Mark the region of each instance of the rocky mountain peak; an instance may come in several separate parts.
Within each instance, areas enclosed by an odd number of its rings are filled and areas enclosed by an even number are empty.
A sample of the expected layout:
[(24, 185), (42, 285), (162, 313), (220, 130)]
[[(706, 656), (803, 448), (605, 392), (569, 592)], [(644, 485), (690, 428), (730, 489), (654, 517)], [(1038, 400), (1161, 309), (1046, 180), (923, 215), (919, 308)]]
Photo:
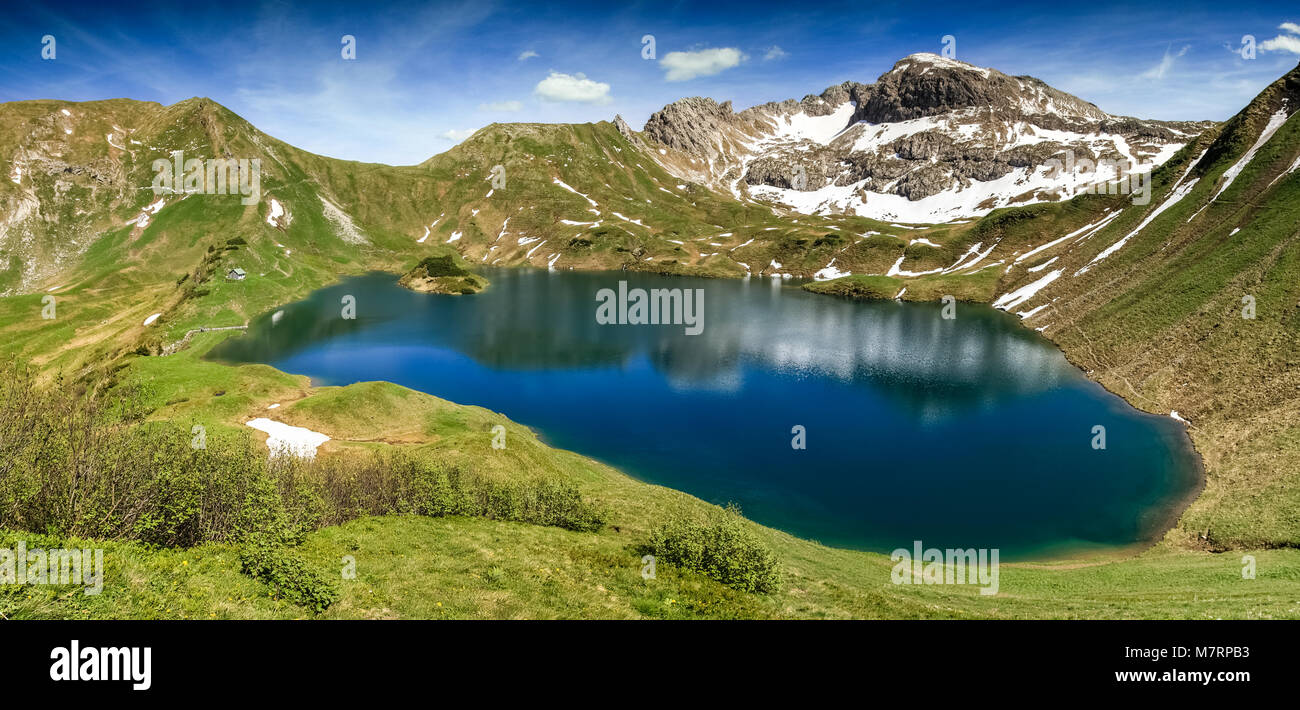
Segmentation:
[(634, 132), (621, 115), (616, 114), (614, 118), (614, 124), (619, 133), (630, 141), (636, 141), (637, 139)]
[(642, 131), (652, 139), (664, 145), (687, 153), (703, 155), (709, 152), (713, 144), (712, 137), (734, 124), (735, 118), (730, 100), (720, 103), (708, 97), (689, 97), (673, 102), (651, 116)]
[[(1145, 170), (1163, 162), (1210, 124), (1152, 121), (1116, 116), (1030, 76), (1014, 76), (926, 52), (904, 57), (872, 84), (846, 82), (796, 100), (767, 103), (734, 113), (730, 103), (697, 97), (676, 101), (650, 117), (644, 132), (649, 139), (694, 158), (664, 166), (682, 178), (710, 183), (743, 199), (773, 200), (804, 212), (848, 211), (889, 220), (931, 222), (980, 215), (1002, 206), (1067, 198), (1095, 182), (1116, 178), (1125, 170)], [(1050, 161), (1071, 151), (1078, 158), (1122, 164), (1107, 175), (1095, 173), (1046, 178), (1043, 172)]]

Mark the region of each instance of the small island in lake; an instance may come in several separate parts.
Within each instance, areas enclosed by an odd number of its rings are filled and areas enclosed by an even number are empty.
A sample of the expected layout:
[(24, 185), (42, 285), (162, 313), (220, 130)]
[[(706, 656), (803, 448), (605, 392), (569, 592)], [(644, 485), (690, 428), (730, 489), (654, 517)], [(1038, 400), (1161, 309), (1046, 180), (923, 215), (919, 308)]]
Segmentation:
[(419, 292), (457, 295), (478, 293), (488, 286), (489, 281), (482, 276), (471, 272), (456, 263), (452, 256), (432, 256), (424, 259), (399, 280), (399, 284), (409, 289)]

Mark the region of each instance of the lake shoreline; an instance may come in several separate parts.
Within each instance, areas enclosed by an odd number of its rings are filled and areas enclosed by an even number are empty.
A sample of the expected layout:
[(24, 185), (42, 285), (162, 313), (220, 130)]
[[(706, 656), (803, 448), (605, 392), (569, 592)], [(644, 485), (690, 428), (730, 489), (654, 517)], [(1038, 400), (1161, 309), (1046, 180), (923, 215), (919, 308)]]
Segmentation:
[[(1098, 543), (1108, 549), (1100, 554), (1109, 558), (1112, 551), (1119, 556), (1127, 556), (1138, 553), (1159, 543), (1176, 524), (1187, 507), (1199, 497), (1204, 490), (1205, 478), (1203, 459), (1184, 427), (1180, 427), (1183, 448), (1193, 466), (1187, 480), (1193, 483), (1186, 494), (1180, 495), (1174, 500), (1160, 505), (1157, 510), (1153, 509), (1152, 517), (1160, 521), (1151, 533), (1134, 542), (1114, 545)], [(1071, 545), (1064, 551), (1043, 556), (1032, 555), (1016, 558), (1027, 561), (1065, 561), (1096, 557), (1099, 549), (1089, 544), (1078, 546)], [(1041, 341), (1052, 343), (1055, 350), (1062, 354), (1071, 367), (1083, 374), (1088, 382), (1095, 384), (1102, 390), (1148, 416), (1156, 416), (1136, 406), (1120, 393), (1111, 391), (1078, 366), (1053, 340), (1043, 337)], [(698, 493), (691, 493), (676, 486), (649, 480), (628, 471), (626, 467), (610, 464), (631, 478), (653, 485), (665, 485), (698, 497)], [(836, 545), (832, 543), (831, 547), (879, 552), (878, 548), (853, 545)], [(387, 278), (400, 277), (397, 273), (387, 270), (370, 270), (366, 273), (381, 275)], [(321, 378), (311, 377), (308, 385), (314, 389), (322, 383)], [(621, 272), (607, 269), (603, 270), (589, 270), (589, 273), (616, 274)], [(810, 540), (817, 540), (817, 536), (791, 532), (790, 534)], [(581, 453), (582, 449), (569, 446), (568, 449), (590, 457), (590, 453)], [(450, 396), (431, 393), (435, 396), (444, 397), (451, 401), (459, 401)], [(517, 271), (542, 271), (531, 266)], [(765, 523), (771, 527), (787, 531), (784, 527), (770, 523)], [(515, 272), (515, 267), (496, 267)], [(1026, 334), (1033, 332), (1019, 326)], [(783, 285), (796, 285), (784, 281)], [(662, 276), (660, 273), (647, 276)], [(884, 299), (864, 299), (869, 300), (888, 300)]]
[[(1120, 547), (1124, 549), (1135, 549), (1133, 556), (1154, 548), (1169, 537), (1169, 533), (1177, 529), (1184, 514), (1202, 495), (1207, 485), (1207, 469), (1203, 455), (1192, 436), (1192, 424), (1181, 419), (1183, 446), (1191, 455), (1194, 473), (1193, 485), (1188, 493), (1167, 505), (1156, 516), (1164, 522), (1156, 526), (1159, 531), (1142, 540)], [(1025, 326), (1022, 319), (1016, 318), (1021, 327), (1049, 342), (1064, 356), (1066, 360), (1089, 380), (1107, 392), (1119, 398), (1135, 409), (1153, 416), (1169, 416), (1143, 406), (1143, 402), (1109, 387), (1090, 370), (1084, 367), (1076, 357), (1056, 340), (1045, 334)], [(806, 289), (811, 293), (832, 298), (851, 300), (894, 300), (887, 298), (875, 298), (868, 296), (857, 296)], [(913, 302), (937, 303), (937, 299), (922, 298)], [(990, 303), (985, 301), (974, 301), (974, 303)]]

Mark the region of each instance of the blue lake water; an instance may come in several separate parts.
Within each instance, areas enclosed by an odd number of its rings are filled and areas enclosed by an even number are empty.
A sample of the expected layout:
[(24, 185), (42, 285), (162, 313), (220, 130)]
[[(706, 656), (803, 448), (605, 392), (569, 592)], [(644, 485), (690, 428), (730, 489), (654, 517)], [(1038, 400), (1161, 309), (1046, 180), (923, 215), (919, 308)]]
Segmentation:
[[(246, 334), (222, 342), (208, 357), (229, 362), (261, 362), (329, 385), (384, 379), (457, 402), (490, 408), (532, 428), (548, 443), (604, 461), (642, 480), (682, 490), (714, 503), (736, 502), (748, 518), (831, 545), (886, 551), (920, 540), (928, 547), (999, 547), (1003, 559), (1049, 556), (1142, 542), (1160, 534), (1198, 484), (1198, 461), (1178, 421), (1139, 412), (1085, 377), (1046, 339), (1020, 326), (1017, 318), (982, 305), (956, 304), (956, 319), (942, 319), (940, 304), (848, 301), (806, 293), (789, 281), (670, 278), (651, 275), (490, 269), (491, 288), (472, 297), (419, 294), (399, 287), (393, 274), (352, 277), (285, 308), (273, 325), (271, 313), (254, 320)], [(703, 289), (703, 331), (689, 336), (682, 325), (600, 325), (596, 321), (597, 292), (624, 280), (634, 287)], [(356, 300), (356, 319), (341, 318), (343, 296)], [(806, 449), (792, 448), (794, 426), (805, 428)], [(1105, 449), (1093, 448), (1097, 425), (1105, 427)]]

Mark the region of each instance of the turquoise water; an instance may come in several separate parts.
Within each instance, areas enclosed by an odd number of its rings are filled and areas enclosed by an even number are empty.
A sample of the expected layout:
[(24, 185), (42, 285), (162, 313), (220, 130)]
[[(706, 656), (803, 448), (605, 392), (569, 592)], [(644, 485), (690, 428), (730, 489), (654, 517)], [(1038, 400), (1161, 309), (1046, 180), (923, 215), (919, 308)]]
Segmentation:
[[(737, 502), (749, 518), (826, 544), (884, 551), (922, 540), (927, 547), (999, 547), (1003, 559), (1043, 556), (1097, 546), (1127, 545), (1157, 536), (1198, 482), (1197, 462), (1179, 422), (1142, 413), (1085, 378), (1051, 343), (1018, 324), (1017, 318), (982, 305), (956, 304), (956, 319), (943, 319), (940, 304), (854, 302), (809, 294), (790, 282), (673, 278), (650, 275), (493, 269), (490, 289), (472, 297), (408, 292), (386, 273), (351, 278), (254, 321), (247, 333), (224, 342), (208, 357), (232, 362), (260, 362), (331, 385), (383, 379), (461, 403), (488, 407), (532, 428), (547, 442), (609, 463), (640, 479), (685, 491), (713, 503)], [(683, 325), (598, 325), (597, 293), (622, 281), (631, 287), (703, 289), (702, 333), (688, 336)], [(356, 319), (341, 318), (343, 296), (355, 297)], [(1094, 448), (1094, 426), (1105, 426), (1106, 448)], [(792, 448), (795, 426), (804, 427), (806, 448)]]

